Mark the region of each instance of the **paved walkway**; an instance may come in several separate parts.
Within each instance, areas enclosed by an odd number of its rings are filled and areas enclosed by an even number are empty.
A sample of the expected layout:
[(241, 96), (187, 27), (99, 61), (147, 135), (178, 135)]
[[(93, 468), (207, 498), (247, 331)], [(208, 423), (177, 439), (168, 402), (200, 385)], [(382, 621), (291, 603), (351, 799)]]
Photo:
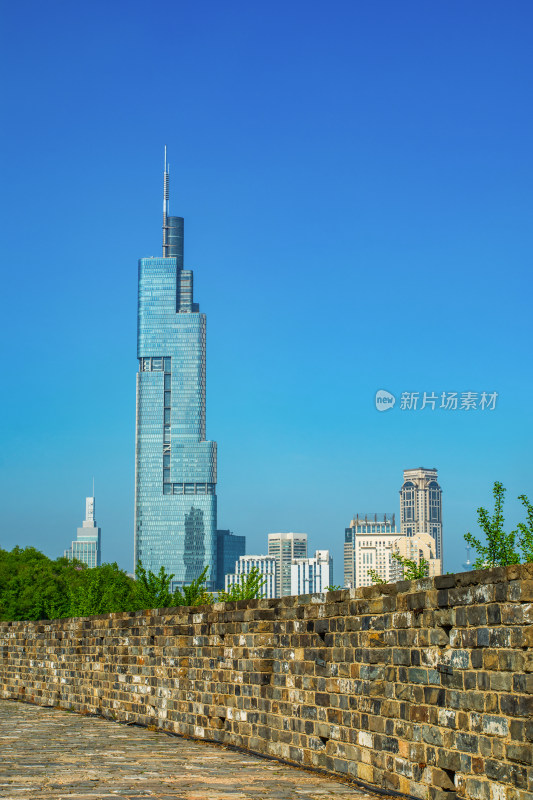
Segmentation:
[(376, 796), (330, 779), (272, 761), (250, 756), (215, 745), (183, 739), (137, 727), (123, 725), (96, 717), (86, 717), (63, 711), (8, 701), (0, 701), (0, 798), (7, 800), (101, 800), (116, 798), (167, 800), (333, 800), (379, 800)]

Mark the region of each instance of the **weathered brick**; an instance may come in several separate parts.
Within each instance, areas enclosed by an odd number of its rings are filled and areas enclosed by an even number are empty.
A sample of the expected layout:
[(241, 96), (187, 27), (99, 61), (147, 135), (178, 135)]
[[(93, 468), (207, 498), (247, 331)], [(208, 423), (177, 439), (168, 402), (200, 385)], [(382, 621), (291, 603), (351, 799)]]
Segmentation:
[(506, 750), (508, 759), (512, 761), (518, 762), (529, 765), (533, 764), (533, 749), (530, 744), (518, 744), (512, 743), (507, 745)]
[[(201, 607), (156, 610), (41, 623), (0, 623), (0, 694), (107, 715), (191, 736), (200, 736), (352, 776), (384, 790), (395, 791), (425, 800), (448, 800), (456, 794), (470, 800), (496, 800), (526, 800), (533, 728), (533, 651), (532, 604), (527, 583), (533, 584), (533, 568), (517, 567), (512, 574), (503, 568), (391, 586), (341, 591), (323, 596), (290, 597)], [(491, 786), (503, 787), (508, 796), (494, 794)]]

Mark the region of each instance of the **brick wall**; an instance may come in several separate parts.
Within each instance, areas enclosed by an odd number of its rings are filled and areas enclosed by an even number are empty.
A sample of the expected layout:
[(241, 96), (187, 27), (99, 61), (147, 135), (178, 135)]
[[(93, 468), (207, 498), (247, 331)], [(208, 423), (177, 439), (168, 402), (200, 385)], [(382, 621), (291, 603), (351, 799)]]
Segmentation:
[(167, 609), (47, 622), (0, 622), (0, 695), (154, 726), (176, 733), (228, 743), (305, 766), (324, 769), (380, 789), (431, 800), (451, 800), (456, 796), (476, 800), (533, 800), (533, 564), (311, 596), (249, 601), (188, 609)]

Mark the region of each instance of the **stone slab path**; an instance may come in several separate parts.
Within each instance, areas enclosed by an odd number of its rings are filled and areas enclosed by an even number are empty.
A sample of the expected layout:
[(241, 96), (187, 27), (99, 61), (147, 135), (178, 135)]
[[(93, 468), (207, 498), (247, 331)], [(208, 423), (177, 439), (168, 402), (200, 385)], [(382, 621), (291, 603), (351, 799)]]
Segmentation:
[(96, 717), (87, 717), (63, 711), (10, 701), (0, 701), (0, 798), (7, 800), (106, 800), (111, 798), (167, 800), (333, 800), (379, 800), (377, 796), (325, 777), (215, 745), (183, 739), (137, 727), (124, 725)]

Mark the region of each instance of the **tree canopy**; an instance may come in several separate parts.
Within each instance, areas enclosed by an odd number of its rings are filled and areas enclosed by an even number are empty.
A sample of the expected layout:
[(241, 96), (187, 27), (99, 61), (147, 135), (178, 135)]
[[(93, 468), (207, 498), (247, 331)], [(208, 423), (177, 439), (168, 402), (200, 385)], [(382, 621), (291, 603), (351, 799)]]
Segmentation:
[[(11, 551), (0, 549), (0, 620), (38, 620), (95, 615), (105, 613), (178, 606), (195, 606), (214, 602), (215, 596), (206, 589), (208, 566), (190, 585), (171, 591), (173, 575), (167, 573), (163, 566), (156, 575), (138, 562), (135, 579), (115, 563), (89, 568), (85, 564), (62, 557), (52, 560), (33, 547), (16, 547)], [(221, 592), (218, 599), (226, 601), (259, 597), (262, 583), (256, 570), (229, 592)]]

